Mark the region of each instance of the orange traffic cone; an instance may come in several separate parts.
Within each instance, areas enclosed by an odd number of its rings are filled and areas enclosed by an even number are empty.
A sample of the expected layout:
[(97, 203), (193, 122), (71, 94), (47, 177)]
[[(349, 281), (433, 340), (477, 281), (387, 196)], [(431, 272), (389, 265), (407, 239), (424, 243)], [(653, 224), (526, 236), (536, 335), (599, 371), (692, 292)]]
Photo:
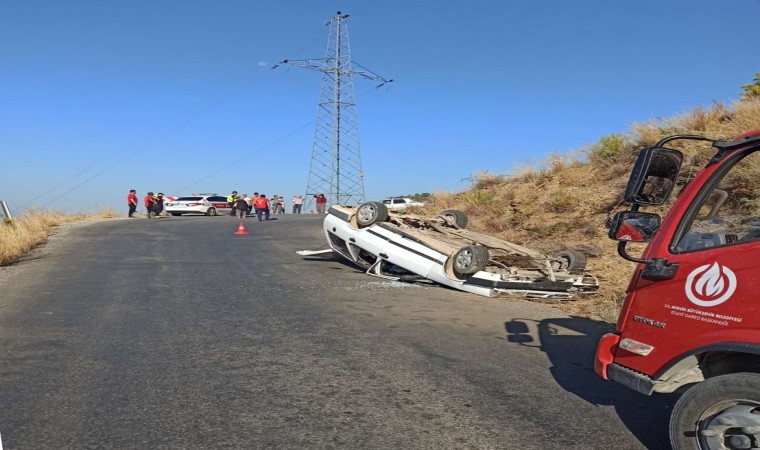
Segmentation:
[(245, 228), (242, 222), (241, 221), (237, 230), (234, 234), (237, 235), (248, 235), (248, 233)]

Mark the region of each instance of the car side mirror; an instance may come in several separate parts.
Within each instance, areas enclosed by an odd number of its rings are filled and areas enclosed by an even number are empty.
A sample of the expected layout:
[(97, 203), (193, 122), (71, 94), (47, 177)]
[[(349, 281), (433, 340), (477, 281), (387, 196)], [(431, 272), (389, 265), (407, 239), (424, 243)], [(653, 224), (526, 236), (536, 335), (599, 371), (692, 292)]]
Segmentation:
[(628, 203), (640, 205), (660, 205), (666, 202), (675, 186), (683, 158), (683, 154), (679, 151), (662, 147), (651, 147), (644, 149), (640, 152), (629, 179), (624, 198)]
[(659, 228), (662, 219), (656, 214), (634, 211), (623, 211), (616, 214), (613, 218), (609, 231), (609, 237), (614, 240), (618, 241), (635, 242), (648, 242), (653, 236)]

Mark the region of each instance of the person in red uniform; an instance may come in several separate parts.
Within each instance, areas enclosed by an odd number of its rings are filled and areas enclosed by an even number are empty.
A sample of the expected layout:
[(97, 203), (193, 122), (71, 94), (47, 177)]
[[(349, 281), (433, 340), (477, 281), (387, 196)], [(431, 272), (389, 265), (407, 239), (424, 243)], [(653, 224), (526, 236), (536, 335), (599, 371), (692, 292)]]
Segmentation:
[(147, 217), (150, 218), (154, 216), (156, 211), (156, 202), (153, 192), (148, 192), (144, 200), (144, 204), (147, 210)]
[(257, 217), (259, 221), (262, 221), (262, 214), (264, 214), (266, 220), (269, 220), (269, 212), (270, 204), (268, 199), (267, 199), (265, 194), (261, 194), (257, 199), (256, 197), (254, 206), (256, 210)]
[(128, 207), (129, 207), (128, 217), (133, 217), (133, 215), (137, 208), (138, 203), (138, 199), (136, 194), (136, 190), (132, 189), (133, 190), (130, 190), (128, 195), (127, 198)]
[(256, 201), (260, 196), (258, 192), (254, 192), (250, 202), (250, 207), (248, 213), (248, 214), (255, 213), (256, 211), (255, 203)]
[(326, 210), (326, 208), (327, 198), (321, 193), (313, 197), (316, 199), (316, 213), (319, 214), (325, 214)]

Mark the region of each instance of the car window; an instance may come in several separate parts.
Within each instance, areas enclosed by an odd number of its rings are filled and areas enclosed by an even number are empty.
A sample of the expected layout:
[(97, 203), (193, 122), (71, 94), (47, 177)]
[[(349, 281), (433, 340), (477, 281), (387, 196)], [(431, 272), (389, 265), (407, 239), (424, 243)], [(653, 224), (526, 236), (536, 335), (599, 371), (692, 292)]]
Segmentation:
[(216, 196), (210, 196), (209, 198), (208, 196), (208, 201), (213, 202), (227, 202), (226, 197)]
[(201, 199), (201, 197), (180, 197), (175, 200), (176, 201), (200, 201)]
[(392, 203), (391, 202), (390, 200), (389, 200), (383, 200), (383, 203), (387, 205)]
[(397, 198), (396, 203), (405, 204), (406, 202), (406, 200), (404, 199), (398, 199)]

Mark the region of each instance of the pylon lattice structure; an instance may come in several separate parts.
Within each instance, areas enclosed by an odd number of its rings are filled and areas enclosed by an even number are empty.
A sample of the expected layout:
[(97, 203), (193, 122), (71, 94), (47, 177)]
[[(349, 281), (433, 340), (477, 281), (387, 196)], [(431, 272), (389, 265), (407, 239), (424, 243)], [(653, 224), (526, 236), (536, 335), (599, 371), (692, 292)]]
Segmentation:
[(379, 87), (394, 80), (386, 79), (363, 67), (351, 60), (347, 22), (349, 15), (339, 12), (328, 21), (330, 28), (326, 57), (322, 59), (285, 60), (275, 65), (272, 69), (284, 64), (315, 70), (322, 73), (322, 84), (312, 149), (309, 177), (307, 184), (304, 208), (309, 210), (314, 202), (313, 196), (322, 193), (326, 195), (330, 204), (356, 204), (364, 201), (364, 175), (361, 160), (359, 140), (359, 131), (353, 79), (355, 75), (365, 79), (380, 81)]

